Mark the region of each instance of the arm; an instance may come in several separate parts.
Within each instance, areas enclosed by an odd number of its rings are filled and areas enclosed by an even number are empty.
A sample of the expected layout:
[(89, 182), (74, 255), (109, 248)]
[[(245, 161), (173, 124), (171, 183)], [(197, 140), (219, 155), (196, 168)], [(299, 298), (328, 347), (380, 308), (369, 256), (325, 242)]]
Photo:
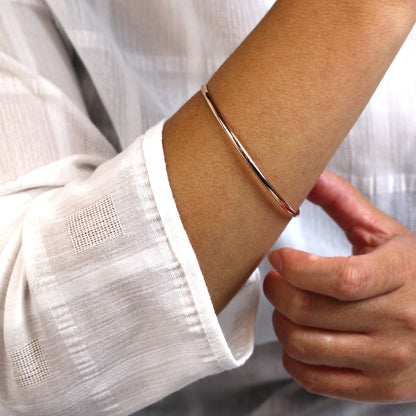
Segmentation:
[[(413, 2), (384, 2), (369, 0), (359, 2), (344, 0), (335, 2), (322, 0), (283, 0), (276, 3), (258, 26), (215, 74), (208, 85), (221, 110), (239, 135), (250, 153), (286, 200), (296, 207), (301, 204), (329, 160), (365, 106), (414, 23), (416, 8)], [(164, 146), (170, 182), (181, 217), (199, 261), (216, 311), (220, 311), (238, 290), (283, 230), (289, 219), (268, 197), (237, 156), (200, 95), (196, 95), (167, 122), (164, 131)]]
[[(157, 126), (116, 156), (104, 137), (97, 131), (74, 91), (78, 87), (63, 49), (52, 54), (58, 36), (49, 13), (35, 7), (29, 15), (20, 4), (13, 5), (11, 15), (3, 10), (9, 3), (2, 2), (2, 21), (8, 33), (14, 33), (16, 17), (25, 37), (16, 37), (16, 57), (1, 54), (0, 78), (9, 88), (2, 89), (0, 121), (5, 122), (1, 142), (9, 161), (19, 160), (18, 181), (9, 182), (6, 176), (0, 200), (1, 230), (0, 320), (3, 324), (0, 353), (0, 367), (5, 369), (0, 386), (0, 402), (23, 414), (74, 414), (73, 397), (79, 414), (93, 414), (99, 412), (130, 413), (201, 377), (236, 366), (248, 353), (232, 354), (211, 311), (200, 313), (190, 292), (189, 277), (177, 257), (165, 228), (149, 182), (149, 168), (156, 169), (146, 158), (142, 143), (159, 143), (161, 129)], [(224, 162), (232, 169), (229, 179), (220, 173), (215, 177), (224, 181), (221, 187), (228, 199), (223, 220), (206, 235), (210, 246), (215, 247), (215, 236), (225, 252), (221, 261), (225, 264), (231, 254), (237, 256), (238, 272), (228, 286), (234, 291), (268, 247), (270, 242), (262, 243), (261, 250), (249, 243), (260, 230), (271, 243), (287, 220), (271, 205), (266, 213), (264, 200), (256, 183), (248, 190), (245, 174), (235, 156), (227, 153), (228, 148), (206, 108), (198, 98), (188, 105), (200, 114), (193, 122), (193, 132), (197, 122), (206, 118), (205, 135), (198, 135), (200, 142), (208, 136), (207, 149), (198, 143), (196, 149), (211, 157), (213, 163)], [(250, 259), (244, 263), (240, 252), (232, 252), (224, 246), (223, 235), (230, 235), (230, 243), (235, 244), (236, 236), (229, 230), (240, 226), (240, 235)], [(201, 259), (202, 252), (209, 261), (209, 252), (197, 245), (188, 220), (176, 186), (173, 191), (205, 272), (211, 266)], [(184, 141), (184, 168), (190, 169), (192, 142), (177, 128), (177, 137)], [(168, 123), (165, 140), (170, 133), (193, 112), (183, 111)], [(231, 207), (240, 205), (241, 194), (250, 202), (240, 217), (230, 215)], [(277, 181), (278, 188), (292, 204), (298, 203), (288, 185)], [(211, 227), (214, 220), (195, 215), (197, 231), (204, 232), (203, 223)], [(203, 193), (197, 182), (181, 189), (197, 196)], [(118, 53), (109, 41), (102, 52), (107, 60)], [(178, 154), (173, 160), (167, 150), (171, 179), (183, 180), (180, 175), (172, 175), (172, 160), (180, 161)], [(38, 72), (25, 62), (48, 65), (47, 73)], [(253, 222), (251, 208), (267, 219), (259, 223)], [(69, 75), (55, 68), (64, 59)], [(63, 16), (72, 3), (54, 2), (64, 8)], [(210, 84), (213, 94), (222, 99), (217, 86)], [(398, 23), (402, 37), (395, 44), (397, 49), (406, 31)], [(235, 126), (240, 127), (229, 112), (228, 116)], [(105, 74), (114, 76), (114, 65)], [(27, 46), (28, 39), (36, 42), (34, 47)], [(198, 307), (211, 307), (209, 300)], [(248, 219), (244, 228), (238, 222)], [(254, 137), (241, 131), (242, 137)], [(232, 278), (226, 269), (225, 279)], [(11, 36), (1, 36), (6, 42)], [(277, 229), (270, 234), (271, 225)]]

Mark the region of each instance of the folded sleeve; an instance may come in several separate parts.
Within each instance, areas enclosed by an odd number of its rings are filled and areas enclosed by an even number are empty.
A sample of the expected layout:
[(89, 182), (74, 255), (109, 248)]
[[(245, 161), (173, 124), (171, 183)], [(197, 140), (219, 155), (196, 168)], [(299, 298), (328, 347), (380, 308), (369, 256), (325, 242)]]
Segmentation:
[[(32, 414), (106, 414), (128, 414), (201, 377), (235, 367), (243, 363), (251, 352), (254, 318), (258, 292), (258, 276), (254, 275), (221, 317), (222, 327), (216, 316), (194, 253), (179, 219), (167, 182), (160, 156), (162, 123), (150, 130), (119, 155), (99, 165), (88, 179), (69, 182), (65, 187), (49, 190), (37, 196), (26, 208), (8, 246), (10, 276), (3, 276), (1, 280), (9, 279), (3, 294), (5, 299), (4, 328), (7, 362), (3, 363), (9, 400), (19, 412), (27, 406)], [(71, 402), (63, 402), (62, 397), (73, 399), (71, 411)]]
[(9, 149), (3, 166), (0, 196), (0, 402), (11, 414), (50, 415), (127, 415), (202, 377), (242, 365), (252, 351), (254, 322), (259, 290), (259, 275), (255, 273), (217, 319), (196, 258), (181, 222), (169, 187), (162, 146), (163, 120), (117, 155), (89, 120), (79, 93), (66, 93), (59, 80), (51, 81), (36, 71), (36, 62), (7, 53), (0, 56), (0, 82), (8, 87), (2, 92), (0, 123), (4, 123), (0, 138), (2, 149)]

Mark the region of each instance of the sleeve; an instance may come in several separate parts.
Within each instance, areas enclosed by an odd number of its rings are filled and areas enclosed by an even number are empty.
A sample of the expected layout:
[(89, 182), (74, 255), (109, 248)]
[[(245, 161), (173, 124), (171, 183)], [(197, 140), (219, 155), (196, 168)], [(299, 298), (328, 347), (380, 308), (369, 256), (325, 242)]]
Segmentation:
[[(217, 319), (196, 258), (181, 222), (169, 186), (164, 160), (162, 142), (163, 121), (135, 140), (132, 145), (117, 155), (88, 117), (68, 58), (45, 9), (35, 2), (15, 3), (1, 2), (0, 37), (0, 288), (0, 406), (21, 415), (127, 415), (202, 377), (242, 365), (252, 351), (254, 322), (259, 290), (259, 277), (257, 271)], [(36, 46), (28, 46), (35, 38)]]

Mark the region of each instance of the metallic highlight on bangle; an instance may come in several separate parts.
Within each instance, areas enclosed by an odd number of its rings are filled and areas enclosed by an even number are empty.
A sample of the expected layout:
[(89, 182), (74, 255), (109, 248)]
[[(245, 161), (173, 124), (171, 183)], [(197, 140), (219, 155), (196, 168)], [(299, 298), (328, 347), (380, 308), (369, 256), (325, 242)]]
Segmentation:
[(295, 209), (289, 205), (269, 182), (250, 156), (235, 134), (226, 122), (224, 117), (218, 109), (208, 90), (207, 85), (203, 84), (201, 87), (201, 91), (210, 109), (221, 126), (242, 158), (246, 161), (260, 181), (261, 181), (273, 197), (285, 211), (294, 217), (300, 214), (300, 210)]

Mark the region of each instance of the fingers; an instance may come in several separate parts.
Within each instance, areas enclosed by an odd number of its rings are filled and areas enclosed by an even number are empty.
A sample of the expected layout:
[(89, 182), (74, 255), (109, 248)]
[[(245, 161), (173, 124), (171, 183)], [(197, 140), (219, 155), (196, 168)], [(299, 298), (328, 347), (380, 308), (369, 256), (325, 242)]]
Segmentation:
[[(322, 207), (341, 228), (354, 238), (357, 238), (355, 231), (362, 237), (366, 238), (370, 238), (370, 242), (375, 246), (378, 241), (382, 242), (404, 229), (402, 225), (381, 211), (372, 204), (355, 188), (347, 181), (334, 173), (327, 170), (325, 170), (315, 185), (308, 197), (311, 202)], [(354, 244), (356, 241), (350, 241)]]
[[(354, 369), (360, 371), (380, 371), (382, 367), (387, 367), (388, 365), (382, 357), (376, 357), (371, 336), (357, 333), (344, 333), (313, 328), (303, 327), (294, 324), (280, 313), (275, 310), (273, 317), (273, 324), (275, 332), (282, 344), (287, 354), (292, 358), (306, 364), (327, 366), (332, 367)], [(371, 360), (369, 360), (368, 354), (371, 354)]]
[(412, 395), (408, 393), (409, 389), (400, 384), (382, 378), (378, 378), (355, 370), (322, 366), (317, 366), (303, 363), (291, 358), (285, 351), (282, 358), (284, 366), (287, 372), (301, 385), (311, 393), (330, 397), (347, 399), (368, 402), (383, 402), (388, 403), (408, 401), (412, 399)]
[(404, 276), (401, 272), (402, 254), (401, 247), (398, 241), (391, 240), (377, 249), (364, 255), (347, 257), (321, 257), (293, 249), (285, 248), (274, 251), (269, 255), (269, 260), (272, 265), (288, 283), (299, 289), (320, 294), (343, 301), (355, 301), (367, 299), (389, 293), (403, 286)]
[(371, 401), (371, 394), (367, 393), (367, 385), (368, 381), (366, 377), (360, 372), (348, 369), (336, 368), (330, 368), (322, 366), (314, 366), (300, 362), (292, 358), (284, 351), (282, 358), (283, 364), (287, 372), (301, 385), (308, 391), (313, 394), (317, 394), (336, 398), (341, 397), (356, 400)]
[[(275, 271), (271, 271), (266, 277), (264, 281), (264, 292), (267, 298), (279, 312), (295, 324), (307, 327), (338, 331), (358, 332), (365, 333), (372, 331), (380, 325), (380, 319), (377, 313), (383, 301), (378, 298), (370, 300), (367, 302), (341, 302), (325, 296), (306, 291), (300, 290), (289, 284)], [(357, 316), (365, 316), (367, 319), (357, 319)]]
[(414, 400), (414, 393), (411, 381), (414, 379), (414, 371), (413, 362), (409, 366), (407, 348), (400, 349), (391, 339), (387, 341), (381, 337), (350, 333), (340, 333), (301, 327), (293, 324), (282, 315), (276, 312), (272, 315), (275, 331), (284, 348), (283, 363), (289, 374), (303, 386), (312, 393), (357, 400), (392, 402)]

